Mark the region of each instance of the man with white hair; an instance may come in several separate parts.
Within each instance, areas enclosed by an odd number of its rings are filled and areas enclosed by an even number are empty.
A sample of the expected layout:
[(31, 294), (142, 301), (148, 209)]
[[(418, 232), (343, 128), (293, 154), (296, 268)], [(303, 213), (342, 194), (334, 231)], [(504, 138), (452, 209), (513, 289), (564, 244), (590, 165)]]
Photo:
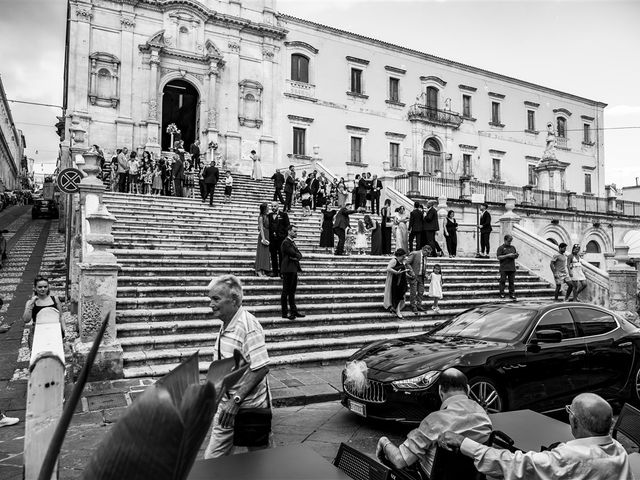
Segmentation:
[[(232, 275), (225, 275), (212, 279), (208, 287), (211, 308), (215, 317), (222, 321), (222, 326), (216, 342), (214, 356), (215, 360), (233, 357), (234, 350), (239, 350), (250, 365), (249, 370), (228, 392), (222, 399), (214, 416), (210, 441), (205, 451), (204, 458), (211, 458), (229, 455), (233, 449), (234, 421), (239, 409), (247, 408), (268, 407), (269, 401), (267, 378), (269, 360), (263, 330), (259, 321), (242, 307), (242, 285), (238, 278)], [(249, 446), (250, 450), (257, 448)]]
[(633, 476), (629, 464), (628, 456), (622, 445), (610, 436), (613, 416), (611, 406), (601, 397), (592, 393), (584, 393), (575, 397), (571, 405), (566, 406), (573, 435), (575, 439), (559, 445), (553, 449), (541, 452), (516, 452), (488, 447), (457, 433), (446, 432), (440, 436), (438, 442), (442, 447), (450, 449), (459, 449), (462, 454), (472, 458), (478, 471), (488, 476), (510, 480), (528, 479), (557, 480), (632, 480)]

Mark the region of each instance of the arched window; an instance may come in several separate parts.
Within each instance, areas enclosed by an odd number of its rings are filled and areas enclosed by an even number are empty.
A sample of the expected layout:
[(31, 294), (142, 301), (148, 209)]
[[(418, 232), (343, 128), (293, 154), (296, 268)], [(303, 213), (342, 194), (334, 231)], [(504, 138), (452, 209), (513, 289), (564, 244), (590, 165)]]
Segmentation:
[(433, 138), (426, 139), (423, 149), (423, 169), (425, 173), (432, 174), (443, 171), (443, 159), (440, 145), (438, 141)]
[(426, 92), (426, 105), (428, 109), (432, 109), (436, 110), (438, 107), (438, 93), (439, 93), (438, 89), (432, 86), (428, 86)]
[(97, 73), (97, 86), (96, 84), (97, 95), (102, 98), (108, 98), (112, 96), (111, 85), (111, 72), (106, 68), (100, 68)]
[(563, 117), (558, 117), (557, 120), (557, 137), (566, 138), (566, 119)]
[(597, 254), (601, 253), (601, 248), (598, 242), (592, 240), (587, 243), (586, 248), (586, 253), (593, 253)]
[(301, 54), (291, 54), (291, 80), (305, 83), (309, 83), (309, 58)]
[(189, 46), (189, 32), (187, 28), (183, 26), (179, 29), (178, 41), (177, 44), (178, 44), (178, 48), (183, 50), (187, 50)]

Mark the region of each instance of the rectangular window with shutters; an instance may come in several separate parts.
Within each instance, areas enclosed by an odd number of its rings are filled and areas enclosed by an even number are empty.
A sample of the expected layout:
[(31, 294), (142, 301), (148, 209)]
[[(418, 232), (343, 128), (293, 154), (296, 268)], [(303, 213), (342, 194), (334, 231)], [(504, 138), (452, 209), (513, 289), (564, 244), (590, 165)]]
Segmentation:
[(495, 181), (500, 181), (501, 179), (501, 160), (497, 158), (493, 158), (492, 161), (492, 179)]
[(293, 155), (305, 155), (306, 134), (306, 130), (303, 128), (293, 127)]
[(362, 143), (362, 138), (358, 137), (351, 137), (351, 163), (362, 163), (361, 149)]
[(492, 102), (492, 106), (491, 113), (492, 111), (491, 118), (491, 123), (495, 124), (499, 124), (501, 123), (500, 118), (500, 103), (498, 102)]
[(395, 78), (389, 78), (389, 100), (393, 102), (399, 102), (399, 79)]
[(351, 68), (351, 93), (363, 94), (362, 87), (362, 69)]
[(390, 166), (393, 168), (398, 168), (400, 167), (399, 160), (399, 152), (400, 144), (391, 142), (389, 145), (390, 145), (389, 156)]
[(592, 143), (591, 142), (591, 131), (590, 124), (583, 124), (583, 143), (588, 144)]
[(471, 118), (472, 116), (471, 101), (471, 96), (469, 95), (463, 95), (462, 100), (463, 98), (463, 116), (467, 118)]
[(527, 130), (531, 131), (535, 131), (535, 111), (533, 110), (527, 110)]
[(584, 176), (584, 193), (592, 193), (592, 177), (591, 173), (585, 173)]
[(528, 167), (528, 185), (531, 185), (536, 186), (537, 184), (537, 174), (535, 171), (535, 165), (529, 164)]
[(463, 154), (463, 176), (467, 177), (471, 177), (472, 175), (471, 162), (471, 154)]

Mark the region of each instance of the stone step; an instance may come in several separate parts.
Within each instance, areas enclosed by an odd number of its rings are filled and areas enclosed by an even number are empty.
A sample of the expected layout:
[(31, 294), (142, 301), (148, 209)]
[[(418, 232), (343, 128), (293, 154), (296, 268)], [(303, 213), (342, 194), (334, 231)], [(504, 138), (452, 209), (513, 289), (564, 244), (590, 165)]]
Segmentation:
[[(155, 277), (152, 286), (118, 286), (117, 291), (119, 298), (154, 298), (158, 296), (162, 297), (168, 295), (194, 297), (206, 297), (208, 290), (206, 281), (200, 284), (192, 285), (156, 286)], [(377, 294), (384, 283), (384, 277), (379, 277), (380, 281), (376, 283), (346, 284), (329, 283), (321, 284), (311, 283), (299, 284), (297, 291), (297, 296), (304, 295), (331, 295), (349, 292), (353, 293), (364, 292), (370, 292)], [(444, 296), (454, 296), (459, 292), (477, 292), (487, 286), (485, 282), (465, 283), (454, 284), (448, 281), (443, 287)], [(261, 285), (248, 285), (243, 282), (244, 297), (255, 295), (280, 295), (283, 286), (278, 282), (277, 284)], [(517, 284), (519, 290), (536, 289), (550, 289), (546, 282), (537, 280), (523, 281), (519, 279)], [(325, 280), (331, 280), (328, 276)]]
[[(201, 303), (200, 306), (163, 308), (119, 308), (116, 315), (119, 323), (148, 321), (187, 320), (208, 319), (212, 317), (210, 308)], [(302, 303), (298, 306), (303, 313), (315, 315), (322, 314), (352, 313), (361, 312), (380, 312), (382, 308), (382, 299), (381, 301), (342, 303), (312, 303), (304, 305)], [(484, 298), (477, 297), (461, 299), (444, 299), (439, 302), (441, 309), (462, 308), (470, 308), (490, 303), (506, 303), (509, 299), (500, 299), (495, 295)], [(279, 317), (281, 313), (279, 298), (270, 304), (247, 306), (247, 309), (257, 317)], [(532, 290), (530, 294), (516, 293), (524, 300), (535, 302), (548, 302), (551, 298), (550, 293), (543, 290)], [(187, 299), (194, 303), (193, 299)]]

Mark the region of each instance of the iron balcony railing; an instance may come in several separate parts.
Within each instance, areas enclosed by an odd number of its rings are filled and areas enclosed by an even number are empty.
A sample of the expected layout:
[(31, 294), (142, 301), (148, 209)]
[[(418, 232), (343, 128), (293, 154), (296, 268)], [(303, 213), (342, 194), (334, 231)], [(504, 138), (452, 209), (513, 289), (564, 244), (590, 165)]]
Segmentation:
[(418, 121), (457, 128), (460, 126), (463, 120), (461, 115), (455, 112), (437, 109), (421, 104), (414, 104), (409, 107), (408, 115), (409, 121)]

